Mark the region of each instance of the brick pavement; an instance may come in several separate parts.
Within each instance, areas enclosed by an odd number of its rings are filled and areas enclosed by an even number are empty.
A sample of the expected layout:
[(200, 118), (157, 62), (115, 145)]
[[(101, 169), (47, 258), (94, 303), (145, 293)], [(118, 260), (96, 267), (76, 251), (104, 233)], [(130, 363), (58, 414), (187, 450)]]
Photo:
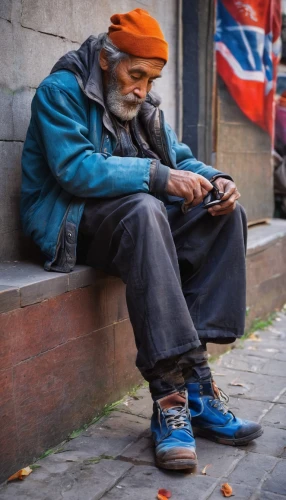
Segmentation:
[[(222, 483), (227, 482), (232, 485), (235, 500), (286, 500), (286, 314), (280, 313), (273, 325), (263, 332), (257, 332), (257, 340), (248, 340), (211, 364), (216, 382), (230, 397), (229, 407), (239, 416), (256, 420), (264, 424), (264, 433), (262, 437), (244, 447), (236, 448), (217, 444), (198, 438), (197, 449), (199, 464), (196, 471), (191, 473), (158, 470), (154, 464), (152, 445), (149, 430), (149, 420), (151, 412), (151, 400), (147, 388), (141, 388), (134, 397), (127, 397), (109, 416), (102, 419), (75, 438), (64, 444), (57, 452), (37, 462), (39, 466), (26, 480), (3, 485), (0, 489), (0, 500), (120, 500), (155, 500), (158, 488), (166, 488), (172, 491), (172, 500), (213, 500), (223, 498), (220, 489)], [(206, 475), (200, 474), (205, 464), (211, 464)]]

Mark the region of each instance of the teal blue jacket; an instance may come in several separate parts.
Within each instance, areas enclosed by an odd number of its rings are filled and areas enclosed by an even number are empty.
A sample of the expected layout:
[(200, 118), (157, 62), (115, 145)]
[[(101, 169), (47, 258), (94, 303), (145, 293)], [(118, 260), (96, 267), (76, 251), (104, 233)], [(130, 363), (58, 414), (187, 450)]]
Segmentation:
[[(140, 192), (149, 193), (150, 158), (112, 156), (116, 144), (116, 135), (104, 106), (104, 103), (99, 84), (96, 88), (82, 88), (76, 76), (70, 71), (60, 70), (50, 75), (39, 85), (32, 103), (32, 115), (22, 155), (22, 171), (21, 217), (25, 233), (32, 237), (46, 257), (45, 269), (68, 272), (73, 269), (76, 259), (76, 247), (78, 229), (86, 198), (109, 198)], [(166, 122), (155, 98), (151, 94), (141, 109), (147, 135), (154, 150), (168, 167), (191, 171), (202, 175), (209, 179), (219, 174), (217, 170), (196, 160), (188, 146), (178, 142), (176, 135)], [(58, 259), (60, 249), (64, 251), (64, 258)]]

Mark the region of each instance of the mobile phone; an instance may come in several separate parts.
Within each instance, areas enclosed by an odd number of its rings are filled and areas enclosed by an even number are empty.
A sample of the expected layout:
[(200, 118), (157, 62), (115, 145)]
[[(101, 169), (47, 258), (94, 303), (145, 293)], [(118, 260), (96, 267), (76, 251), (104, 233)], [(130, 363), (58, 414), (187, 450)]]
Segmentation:
[(214, 200), (213, 200), (203, 204), (203, 208), (207, 209), (218, 204), (221, 204), (222, 202), (222, 200), (216, 200), (218, 199)]
[(213, 189), (206, 195), (203, 201), (203, 208), (207, 209), (211, 207), (221, 203), (222, 202), (222, 198), (224, 194), (223, 192), (220, 192), (216, 184), (213, 181), (212, 186), (213, 184)]

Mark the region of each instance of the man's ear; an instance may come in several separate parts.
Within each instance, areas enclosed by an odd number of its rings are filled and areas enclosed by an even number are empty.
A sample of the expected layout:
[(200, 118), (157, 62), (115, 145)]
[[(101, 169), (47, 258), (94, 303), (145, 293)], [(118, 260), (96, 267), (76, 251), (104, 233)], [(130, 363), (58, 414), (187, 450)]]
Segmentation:
[(107, 71), (108, 69), (108, 61), (106, 56), (106, 52), (105, 49), (103, 49), (100, 51), (99, 58), (99, 62), (100, 66), (103, 71)]

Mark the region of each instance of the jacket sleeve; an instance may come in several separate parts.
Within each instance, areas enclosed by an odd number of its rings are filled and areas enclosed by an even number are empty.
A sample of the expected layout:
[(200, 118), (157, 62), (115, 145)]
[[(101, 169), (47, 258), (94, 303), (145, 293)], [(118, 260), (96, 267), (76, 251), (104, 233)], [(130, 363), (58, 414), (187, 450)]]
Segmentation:
[(40, 87), (37, 91), (33, 101), (32, 110), (32, 115), (35, 121), (37, 138), (53, 175), (64, 190), (79, 197), (111, 197), (140, 192), (149, 192), (150, 159), (119, 157), (97, 152), (88, 137), (88, 117), (85, 107), (66, 92), (58, 87), (49, 85)]
[(172, 151), (175, 157), (176, 168), (179, 170), (185, 170), (190, 171), (203, 176), (209, 180), (212, 180), (218, 177), (224, 177), (232, 180), (231, 176), (203, 163), (195, 158), (190, 148), (186, 144), (178, 142), (177, 136), (170, 126), (167, 124), (166, 126), (168, 137), (171, 142)]

